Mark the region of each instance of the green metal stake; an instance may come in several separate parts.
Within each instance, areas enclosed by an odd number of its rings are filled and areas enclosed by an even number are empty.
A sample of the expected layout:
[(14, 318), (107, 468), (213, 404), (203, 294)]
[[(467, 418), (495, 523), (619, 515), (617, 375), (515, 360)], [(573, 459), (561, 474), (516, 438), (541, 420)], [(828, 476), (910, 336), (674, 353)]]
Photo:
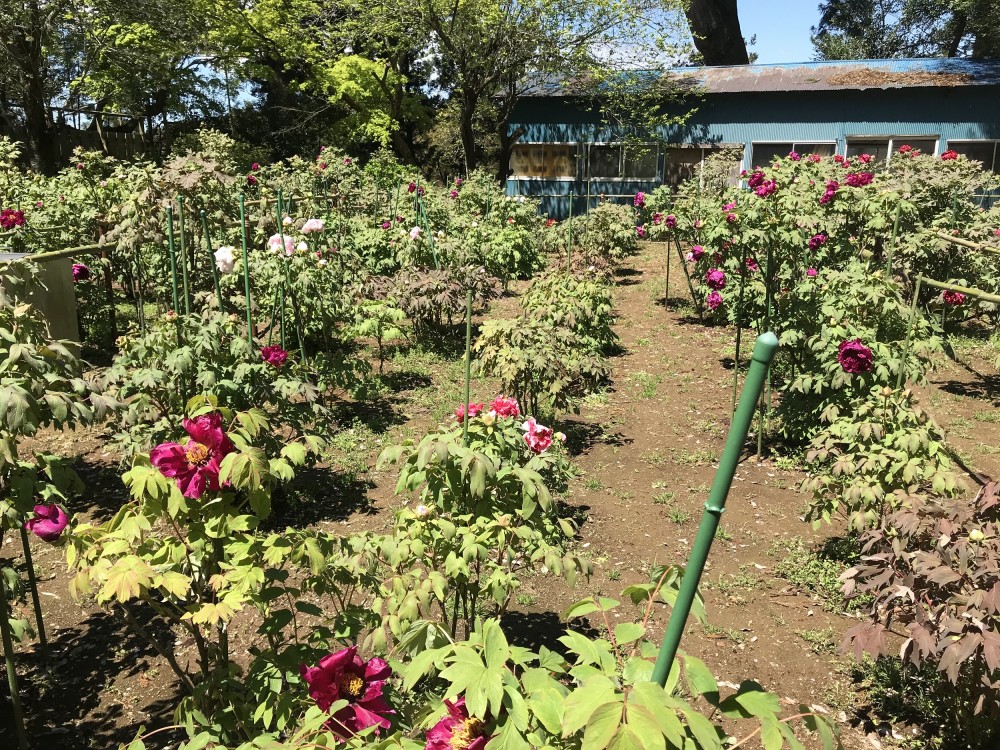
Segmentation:
[(190, 314), (190, 298), (188, 272), (188, 261), (186, 249), (185, 227), (184, 216), (184, 200), (183, 196), (177, 196), (179, 211), (180, 262), (182, 274), (185, 315)]
[(14, 651), (10, 629), (7, 601), (7, 594), (2, 571), (0, 569), (0, 637), (3, 645), (9, 689), (10, 690), (14, 722), (20, 750), (28, 750), (28, 743), (14, 662)]
[(756, 404), (761, 394), (765, 377), (778, 346), (777, 337), (771, 332), (766, 332), (757, 339), (738, 408), (732, 422), (725, 446), (702, 517), (696, 539), (682, 579), (676, 600), (670, 616), (662, 645), (652, 673), (652, 681), (664, 686), (671, 669), (698, 587), (738, 464), (740, 455), (749, 430)]
[[(765, 296), (766, 300), (764, 328), (768, 330), (770, 326), (773, 274), (772, 276), (773, 255), (772, 246), (769, 242), (765, 267)], [(767, 412), (769, 408), (770, 386), (770, 375), (768, 369), (768, 403), (761, 401), (759, 409), (759, 417), (757, 441), (757, 457), (762, 457), (764, 436), (766, 428)]]
[(213, 245), (209, 229), (206, 212), (202, 208), (200, 214), (208, 255), (209, 264), (213, 276), (214, 284), (217, 296), (217, 304), (221, 310), (223, 305), (219, 273), (215, 260), (213, 249)]
[(173, 209), (171, 205), (166, 208), (167, 218), (168, 244), (172, 285), (173, 310), (176, 314), (179, 309), (178, 281), (176, 263), (176, 254), (174, 241), (173, 222)]
[(902, 388), (906, 363), (909, 356), (917, 311), (918, 300), (923, 278), (918, 274), (913, 297), (911, 304), (910, 316), (908, 326), (903, 355), (900, 361), (900, 368), (897, 376), (896, 389)]
[(27, 530), (22, 526), (20, 530), (20, 535), (25, 558), (25, 562), (28, 576), (29, 588), (31, 594), (35, 618), (38, 629), (39, 642), (43, 659), (48, 659), (48, 645), (38, 591), (36, 578)]
[(467, 304), (466, 317), (466, 338), (465, 361), (465, 386), (464, 393), (465, 417), (463, 420), (463, 443), (467, 445), (468, 424), (470, 420), (468, 412), (470, 400), (471, 378), (471, 341), (472, 319), (472, 307), (473, 295), (471, 290), (468, 290), (466, 300)]
[(251, 348), (253, 347), (253, 325), (251, 305), (251, 293), (249, 269), (246, 225), (245, 212), (245, 197), (241, 192), (239, 199), (240, 226), (242, 250), (246, 305), (247, 327), (247, 341)]

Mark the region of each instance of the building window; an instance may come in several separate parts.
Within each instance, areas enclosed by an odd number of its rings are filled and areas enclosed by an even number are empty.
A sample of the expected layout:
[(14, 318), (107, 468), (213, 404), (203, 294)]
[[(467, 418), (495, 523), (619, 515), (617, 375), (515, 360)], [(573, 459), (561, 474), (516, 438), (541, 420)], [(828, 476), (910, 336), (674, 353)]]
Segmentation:
[(593, 144), (589, 146), (588, 175), (590, 179), (611, 179), (656, 180), (658, 176), (658, 148), (654, 145)]
[(881, 161), (889, 161), (894, 153), (902, 146), (907, 145), (926, 154), (935, 155), (938, 141), (937, 136), (929, 135), (919, 136), (890, 136), (868, 137), (848, 137), (846, 144), (846, 157), (853, 157), (862, 154), (869, 154)]
[(706, 159), (713, 154), (728, 149), (738, 149), (732, 165), (732, 170), (726, 182), (730, 185), (738, 184), (739, 174), (744, 146), (740, 144), (724, 144), (716, 146), (702, 146), (698, 145), (671, 147), (665, 148), (665, 156), (664, 183), (676, 187), (682, 182), (702, 175), (701, 169)]
[(996, 173), (1000, 173), (1000, 164), (997, 159), (997, 146), (999, 141), (948, 141), (948, 148), (972, 160), (981, 162), (984, 170), (990, 170)]
[(551, 179), (566, 178), (573, 179), (576, 175), (576, 144), (516, 144), (513, 148), (510, 160), (511, 178), (547, 178)]
[(769, 166), (775, 158), (782, 158), (794, 151), (803, 156), (814, 154), (822, 156), (832, 156), (835, 151), (835, 142), (824, 143), (810, 142), (796, 142), (768, 143), (756, 142), (752, 144), (751, 164), (752, 168)]

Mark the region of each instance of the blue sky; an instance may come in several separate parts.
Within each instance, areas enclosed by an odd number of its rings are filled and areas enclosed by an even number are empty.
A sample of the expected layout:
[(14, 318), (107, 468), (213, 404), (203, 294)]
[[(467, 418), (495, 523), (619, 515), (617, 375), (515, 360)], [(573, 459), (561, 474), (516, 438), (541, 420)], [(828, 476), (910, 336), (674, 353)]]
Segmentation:
[(813, 56), (813, 49), (810, 40), (810, 27), (816, 25), (819, 19), (819, 0), (738, 0), (738, 11), (742, 32), (748, 40), (756, 33), (757, 43), (749, 49), (751, 53), (757, 52), (759, 63), (801, 62), (811, 60)]

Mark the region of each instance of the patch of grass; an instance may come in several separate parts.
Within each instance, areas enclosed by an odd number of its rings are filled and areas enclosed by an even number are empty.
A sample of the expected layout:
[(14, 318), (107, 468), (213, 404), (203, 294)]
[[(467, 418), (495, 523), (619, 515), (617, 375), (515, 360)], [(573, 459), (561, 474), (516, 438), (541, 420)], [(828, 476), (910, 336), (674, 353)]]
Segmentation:
[(733, 536), (732, 535), (725, 526), (721, 525), (717, 527), (714, 537), (716, 540), (729, 542), (733, 540)]
[(681, 525), (687, 522), (691, 518), (691, 514), (681, 509), (671, 509), (666, 514), (668, 519), (677, 525)]
[(614, 568), (608, 572), (607, 576), (610, 581), (619, 581), (622, 575), (620, 569)]
[(708, 419), (700, 420), (693, 425), (696, 430), (710, 435), (714, 437), (723, 437), (724, 432), (721, 426), (714, 420)]
[(654, 504), (663, 505), (668, 505), (673, 503), (676, 494), (672, 491), (664, 491), (654, 495), (653, 500)]
[(739, 590), (757, 590), (766, 587), (764, 579), (749, 566), (742, 565), (738, 574), (720, 575), (719, 580), (711, 583), (710, 587), (727, 596)]
[(716, 463), (718, 459), (717, 454), (713, 451), (706, 449), (699, 449), (692, 451), (685, 449), (673, 453), (673, 459), (675, 463), (683, 465), (703, 465)]
[(606, 389), (601, 389), (601, 390), (590, 393), (585, 396), (581, 399), (582, 403), (589, 406), (606, 406), (609, 402), (609, 395)]
[(369, 452), (382, 446), (382, 439), (359, 419), (355, 419), (349, 428), (338, 431), (330, 438), (328, 446), (328, 455), (331, 465), (352, 477), (365, 474), (369, 469)]
[(638, 338), (636, 341), (636, 345), (641, 347), (650, 346), (650, 339), (646, 338)]
[(703, 627), (706, 635), (716, 638), (722, 638), (730, 641), (737, 645), (743, 644), (747, 641), (747, 637), (745, 633), (731, 628), (726, 628), (713, 625), (710, 623), (705, 623)]
[(822, 599), (824, 609), (835, 611), (845, 609), (859, 609), (867, 602), (861, 597), (845, 603), (839, 576), (859, 558), (857, 540), (851, 537), (829, 539), (819, 550), (809, 548), (801, 538), (776, 541), (768, 551), (769, 555), (779, 559), (774, 568), (775, 575), (806, 591), (816, 594)]
[(971, 426), (971, 422), (967, 419), (963, 417), (957, 417), (950, 423), (949, 429), (963, 429), (967, 428)]
[(652, 399), (656, 397), (657, 393), (657, 388), (663, 379), (663, 375), (656, 375), (640, 371), (633, 375), (632, 379), (640, 389), (640, 398), (647, 399)]
[(652, 466), (661, 466), (667, 463), (667, 457), (659, 450), (652, 450), (644, 453), (640, 456), (640, 460)]
[(794, 470), (800, 467), (801, 463), (798, 458), (791, 456), (776, 456), (773, 460), (775, 468), (782, 470)]
[(516, 600), (519, 605), (524, 606), (530, 606), (536, 603), (536, 597), (530, 593), (525, 592), (516, 594)]
[(983, 444), (979, 444), (976, 449), (977, 453), (984, 455), (994, 455), (1000, 453), (1000, 446), (991, 445)]
[(594, 491), (602, 489), (603, 486), (600, 480), (595, 478), (589, 478), (584, 481), (584, 487), (589, 490), (593, 490)]
[(692, 494), (702, 494), (707, 495), (710, 491), (710, 486), (705, 483), (701, 483), (703, 484), (693, 487), (688, 487), (688, 492)]
[(818, 655), (826, 655), (835, 653), (837, 647), (835, 631), (831, 628), (819, 630), (800, 630), (796, 631), (797, 635), (810, 645), (810, 649)]
[(978, 421), (989, 423), (1000, 423), (1000, 409), (993, 409), (989, 410), (981, 410), (974, 413), (972, 418)]

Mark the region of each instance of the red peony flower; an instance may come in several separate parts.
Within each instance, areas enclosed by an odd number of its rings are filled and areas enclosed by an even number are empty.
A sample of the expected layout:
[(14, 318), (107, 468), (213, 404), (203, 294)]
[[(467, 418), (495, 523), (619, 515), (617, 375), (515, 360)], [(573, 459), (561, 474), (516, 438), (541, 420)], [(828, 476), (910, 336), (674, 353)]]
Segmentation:
[(34, 510), (34, 517), (25, 522), (24, 528), (46, 542), (56, 542), (68, 524), (68, 516), (58, 504), (52, 503), (47, 505), (35, 505)]
[(286, 361), (288, 356), (288, 352), (277, 345), (262, 347), (260, 351), (261, 357), (263, 361), (277, 368), (282, 367)]
[(461, 405), (456, 408), (454, 412), (456, 418), (459, 423), (463, 423), (467, 413), (470, 418), (472, 418), (479, 414), (484, 408), (484, 403), (470, 403), (467, 410), (465, 405)]
[(85, 264), (75, 263), (72, 266), (72, 276), (74, 283), (87, 280), (91, 277), (91, 271)]
[(903, 154), (908, 153), (913, 150), (913, 147), (907, 144), (903, 144), (898, 148), (898, 152)]
[(315, 668), (300, 664), (300, 674), (309, 687), (309, 693), (321, 710), (328, 711), (334, 702), (342, 699), (349, 701), (348, 705), (337, 711), (326, 725), (333, 731), (348, 736), (372, 726), (388, 729), (391, 725), (386, 715), (395, 713), (385, 699), (382, 692), (384, 682), (389, 678), (392, 672), (388, 664), (382, 658), (374, 658), (366, 662), (358, 654), (355, 645), (323, 657)]
[(958, 157), (958, 152), (949, 149), (941, 154), (941, 160), (956, 160)]
[(433, 726), (426, 734), (425, 750), (483, 750), (492, 737), (486, 736), (486, 726), (483, 720), (470, 716), (463, 697), (453, 703), (446, 699), (444, 703), (448, 713)]
[(495, 416), (502, 417), (516, 417), (520, 415), (519, 405), (516, 399), (503, 396), (499, 396), (490, 404), (490, 410)]
[(965, 302), (966, 298), (965, 294), (955, 291), (947, 290), (942, 293), (942, 301), (946, 304), (952, 306), (957, 306), (962, 304)]
[(207, 490), (216, 491), (220, 490), (219, 473), (222, 459), (234, 450), (234, 446), (222, 429), (222, 416), (218, 411), (183, 420), (183, 426), (190, 438), (183, 444), (170, 442), (157, 445), (150, 453), (150, 461), (166, 477), (175, 479), (178, 487), (185, 497), (197, 499)]
[(862, 343), (860, 338), (842, 342), (839, 347), (838, 356), (838, 361), (845, 372), (853, 374), (870, 372), (873, 368), (873, 355), (871, 349)]

